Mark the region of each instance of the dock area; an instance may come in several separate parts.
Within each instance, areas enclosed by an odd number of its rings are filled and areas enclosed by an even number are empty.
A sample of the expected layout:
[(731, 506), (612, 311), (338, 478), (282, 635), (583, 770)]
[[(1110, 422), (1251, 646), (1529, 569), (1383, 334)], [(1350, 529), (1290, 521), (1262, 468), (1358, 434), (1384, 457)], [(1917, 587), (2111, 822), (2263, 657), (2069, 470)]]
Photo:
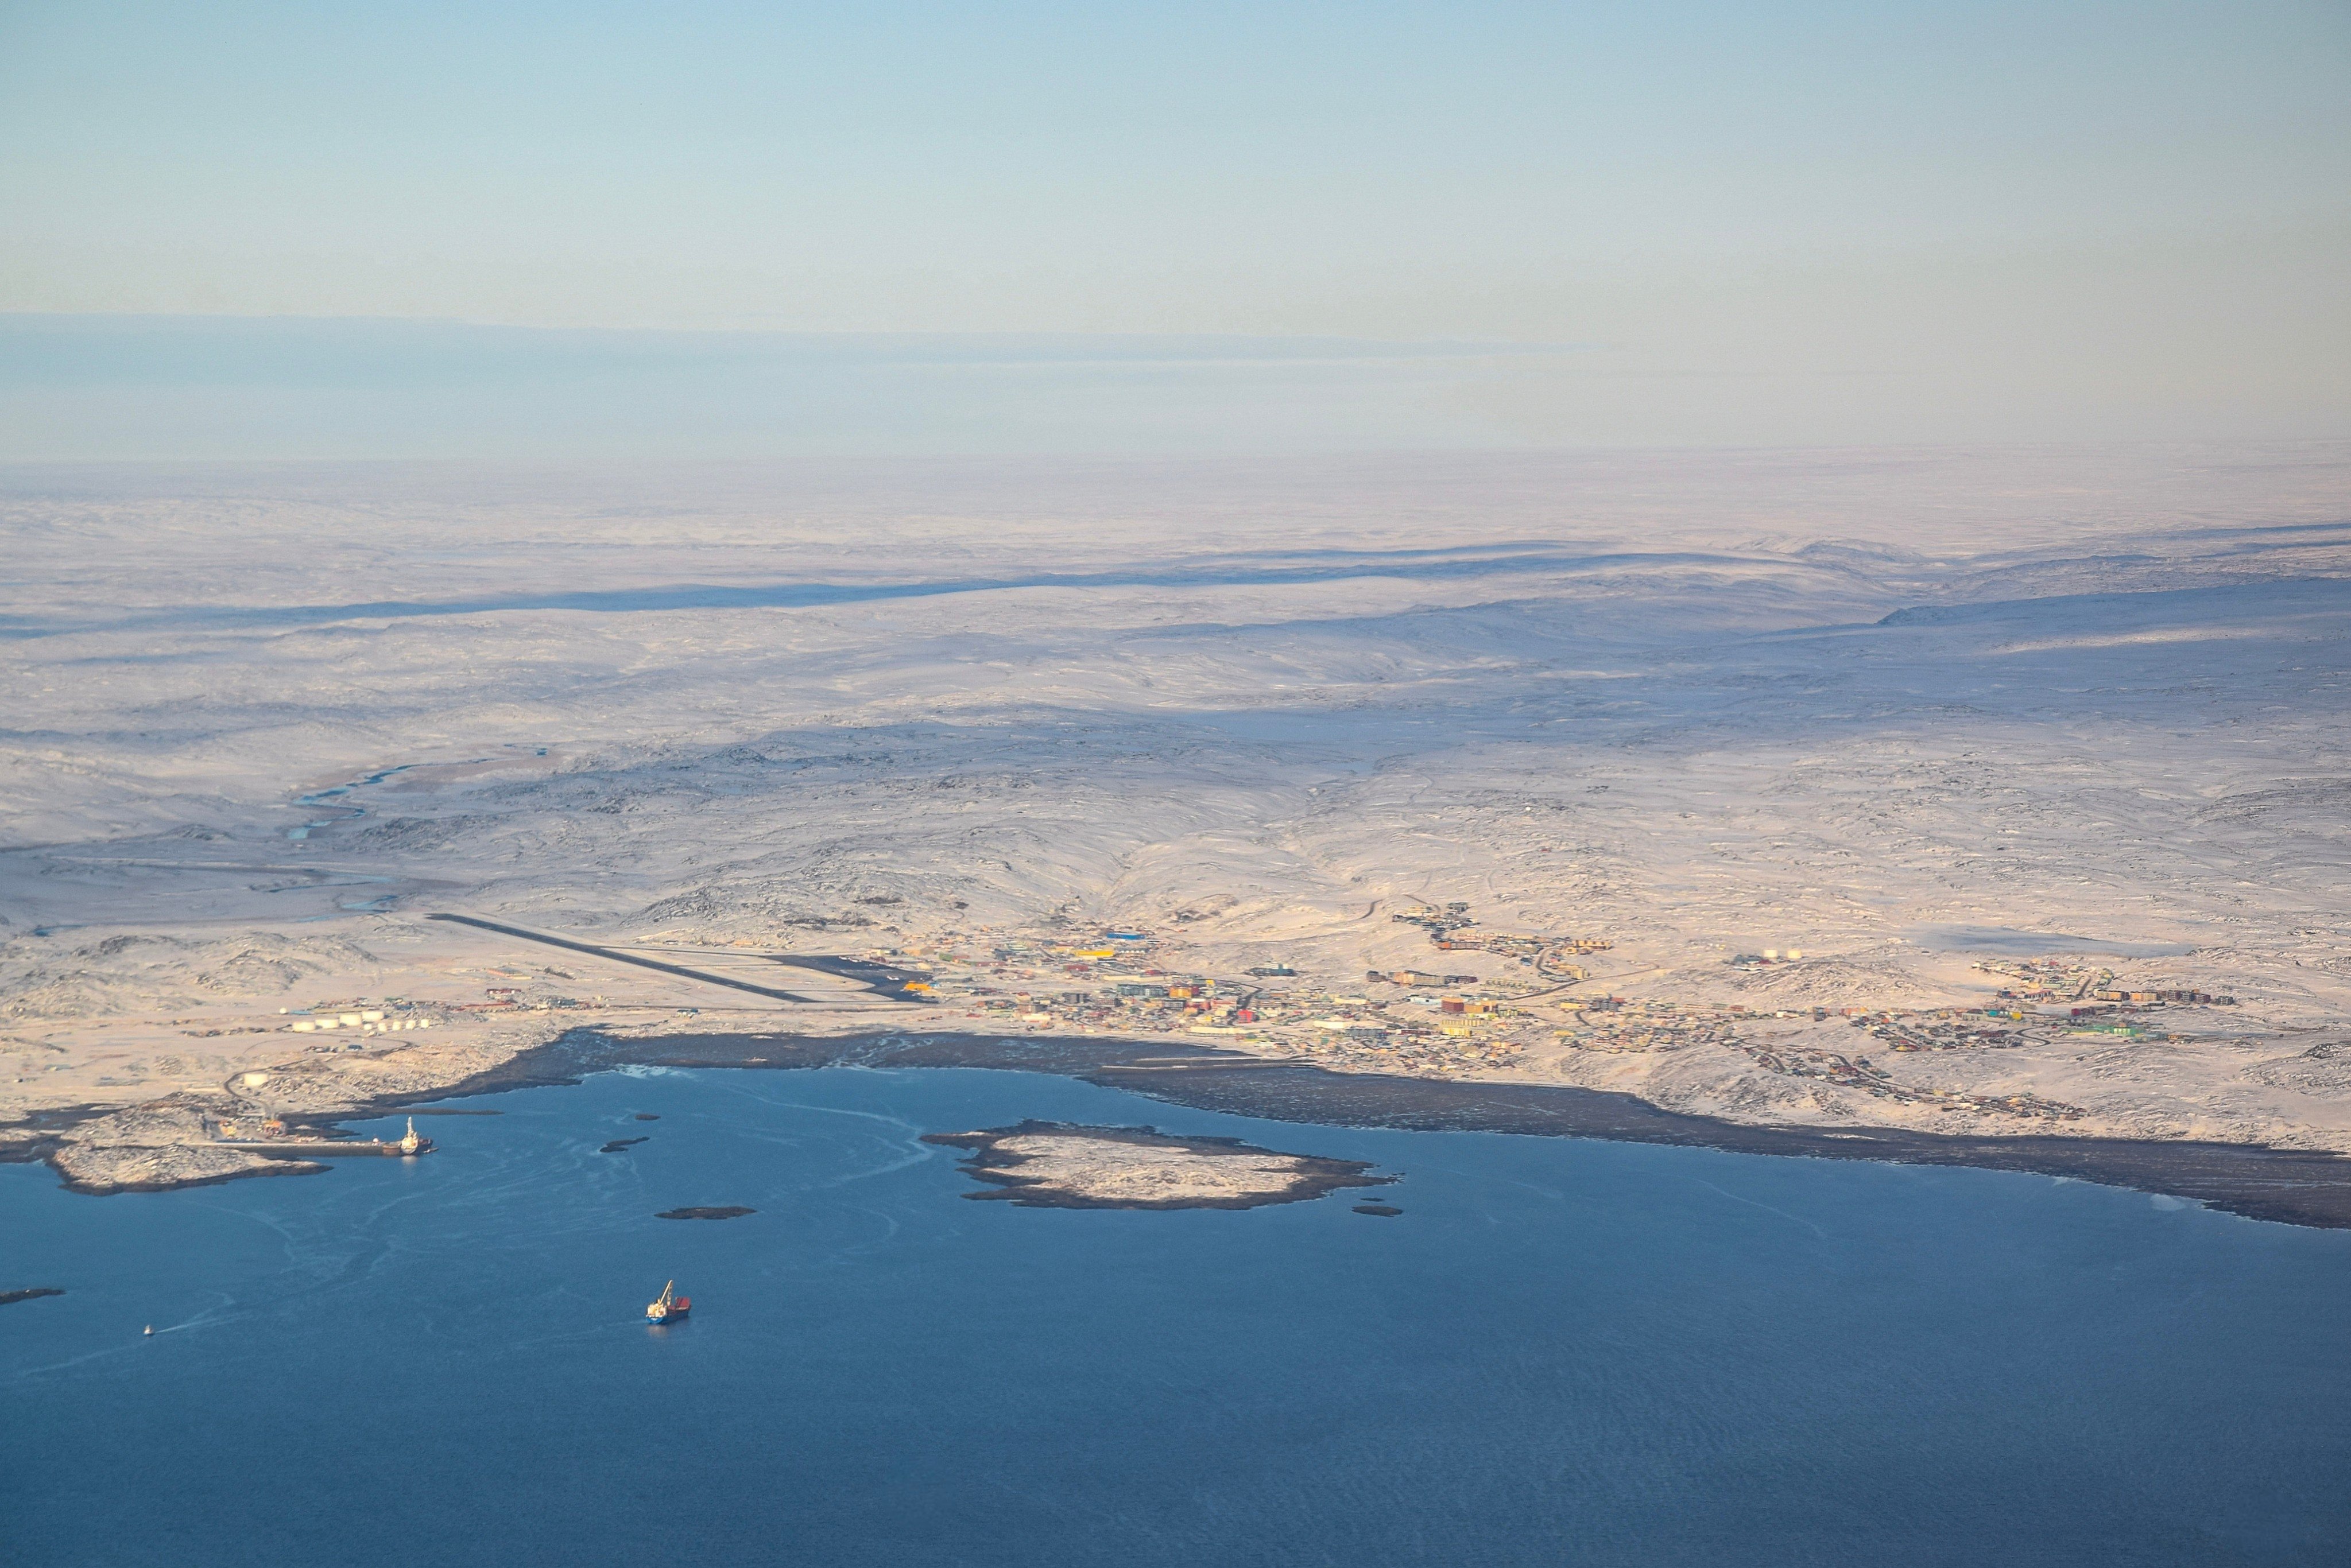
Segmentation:
[(275, 1138), (248, 1140), (213, 1140), (212, 1146), (274, 1157), (311, 1158), (363, 1156), (404, 1157), (430, 1152), (434, 1147), (430, 1140), (421, 1140), (417, 1147), (403, 1147), (400, 1141), (342, 1139), (308, 1139)]
[[(419, 1156), (434, 1150), (434, 1141), (417, 1133), (411, 1116), (403, 1137), (393, 1140), (371, 1139), (299, 1138), (275, 1132), (262, 1138), (214, 1137), (212, 1146), (275, 1158), (307, 1158), (374, 1156), (400, 1158)], [(279, 1125), (274, 1119), (265, 1127), (273, 1129)]]

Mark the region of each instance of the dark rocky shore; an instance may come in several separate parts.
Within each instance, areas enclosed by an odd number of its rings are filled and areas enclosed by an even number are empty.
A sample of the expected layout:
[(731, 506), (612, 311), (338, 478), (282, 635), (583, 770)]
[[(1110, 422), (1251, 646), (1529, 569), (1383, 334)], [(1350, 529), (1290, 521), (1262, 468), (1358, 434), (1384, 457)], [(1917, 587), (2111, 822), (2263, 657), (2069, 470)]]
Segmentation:
[(2007, 1170), (2067, 1178), (2182, 1198), (2246, 1217), (2314, 1227), (2351, 1229), (2351, 1156), (2257, 1146), (2033, 1136), (1951, 1137), (1882, 1128), (1829, 1129), (1753, 1126), (1662, 1110), (1633, 1096), (1564, 1085), (1476, 1083), (1349, 1074), (1171, 1042), (950, 1033), (831, 1038), (782, 1034), (672, 1035), (631, 1041), (579, 1031), (490, 1076), (551, 1083), (624, 1063), (684, 1067), (955, 1066), (1055, 1073), (1186, 1106), (1278, 1121), (1430, 1131), (1483, 1131), (1708, 1147), (1734, 1152)]
[[(1058, 1074), (1181, 1106), (1270, 1120), (1409, 1130), (1494, 1132), (1707, 1147), (1734, 1152), (2020, 1171), (2176, 1196), (2244, 1217), (2321, 1228), (2351, 1229), (2351, 1156), (2231, 1144), (2031, 1136), (1949, 1137), (1881, 1128), (1828, 1129), (1748, 1125), (1666, 1111), (1630, 1096), (1563, 1085), (1479, 1083), (1349, 1074), (1175, 1042), (941, 1033), (820, 1037), (786, 1033), (664, 1035), (634, 1040), (580, 1028), (475, 1076), (428, 1093), (386, 1096), (336, 1117), (302, 1118), (315, 1131), (346, 1121), (516, 1088), (572, 1083), (588, 1074), (630, 1064), (719, 1068), (810, 1068), (839, 1064), (990, 1068)], [(51, 1113), (40, 1121), (0, 1131), (0, 1162), (42, 1159), (50, 1152), (50, 1135), (74, 1113)]]

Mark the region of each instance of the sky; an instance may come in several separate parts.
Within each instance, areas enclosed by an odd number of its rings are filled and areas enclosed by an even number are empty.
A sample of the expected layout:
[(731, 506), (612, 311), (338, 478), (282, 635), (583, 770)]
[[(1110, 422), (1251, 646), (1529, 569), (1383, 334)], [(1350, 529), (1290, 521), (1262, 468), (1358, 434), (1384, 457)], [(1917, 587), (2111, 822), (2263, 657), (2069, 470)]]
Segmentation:
[(783, 453), (797, 451), (1214, 450), (2340, 437), (2351, 420), (2351, 5), (2317, 4), (1180, 5), (200, 5), (0, 2), (0, 458)]

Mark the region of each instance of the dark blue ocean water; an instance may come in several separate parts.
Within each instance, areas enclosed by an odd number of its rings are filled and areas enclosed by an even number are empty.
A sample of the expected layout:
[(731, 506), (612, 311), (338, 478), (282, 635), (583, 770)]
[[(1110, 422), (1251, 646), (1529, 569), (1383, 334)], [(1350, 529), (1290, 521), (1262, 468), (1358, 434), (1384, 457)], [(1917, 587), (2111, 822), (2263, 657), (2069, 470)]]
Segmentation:
[[(1250, 1121), (1163, 1106), (1069, 1080), (996, 1071), (621, 1073), (467, 1103), (504, 1116), (432, 1120), (442, 1151), (420, 1162), (352, 1161), (326, 1175), (98, 1200), (63, 1193), (46, 1169), (0, 1168), (0, 1286), (63, 1285), (68, 1295), (0, 1308), (0, 1562), (36, 1564), (2345, 1564), (2351, 1544), (2351, 1236), (2253, 1222), (2130, 1193), (2042, 1179), (1486, 1135), (1360, 1131)], [(956, 1155), (914, 1137), (1029, 1116), (1238, 1135), (1279, 1149), (1380, 1161), (1403, 1218), (1355, 1215), (1351, 1194), (1256, 1211), (1086, 1212), (966, 1201)], [(673, 1274), (698, 1303), (687, 1325), (649, 1330), (642, 1304)], [(728, 1222), (659, 1221), (659, 1209), (731, 1203), (760, 1211)]]

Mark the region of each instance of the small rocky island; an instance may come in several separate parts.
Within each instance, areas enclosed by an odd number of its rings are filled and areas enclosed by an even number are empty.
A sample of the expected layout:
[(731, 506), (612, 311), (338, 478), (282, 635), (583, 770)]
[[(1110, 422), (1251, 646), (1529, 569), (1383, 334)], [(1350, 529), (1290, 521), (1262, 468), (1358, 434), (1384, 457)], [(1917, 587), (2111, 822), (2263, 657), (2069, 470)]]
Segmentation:
[(923, 1141), (972, 1151), (965, 1168), (992, 1189), (963, 1194), (973, 1199), (1003, 1199), (1023, 1207), (1163, 1210), (1205, 1208), (1238, 1210), (1311, 1199), (1339, 1189), (1384, 1185), (1394, 1178), (1369, 1176), (1370, 1163), (1281, 1153), (1220, 1137), (1168, 1136), (1149, 1127), (1100, 1127), (1032, 1120), (1007, 1128), (925, 1135)]

